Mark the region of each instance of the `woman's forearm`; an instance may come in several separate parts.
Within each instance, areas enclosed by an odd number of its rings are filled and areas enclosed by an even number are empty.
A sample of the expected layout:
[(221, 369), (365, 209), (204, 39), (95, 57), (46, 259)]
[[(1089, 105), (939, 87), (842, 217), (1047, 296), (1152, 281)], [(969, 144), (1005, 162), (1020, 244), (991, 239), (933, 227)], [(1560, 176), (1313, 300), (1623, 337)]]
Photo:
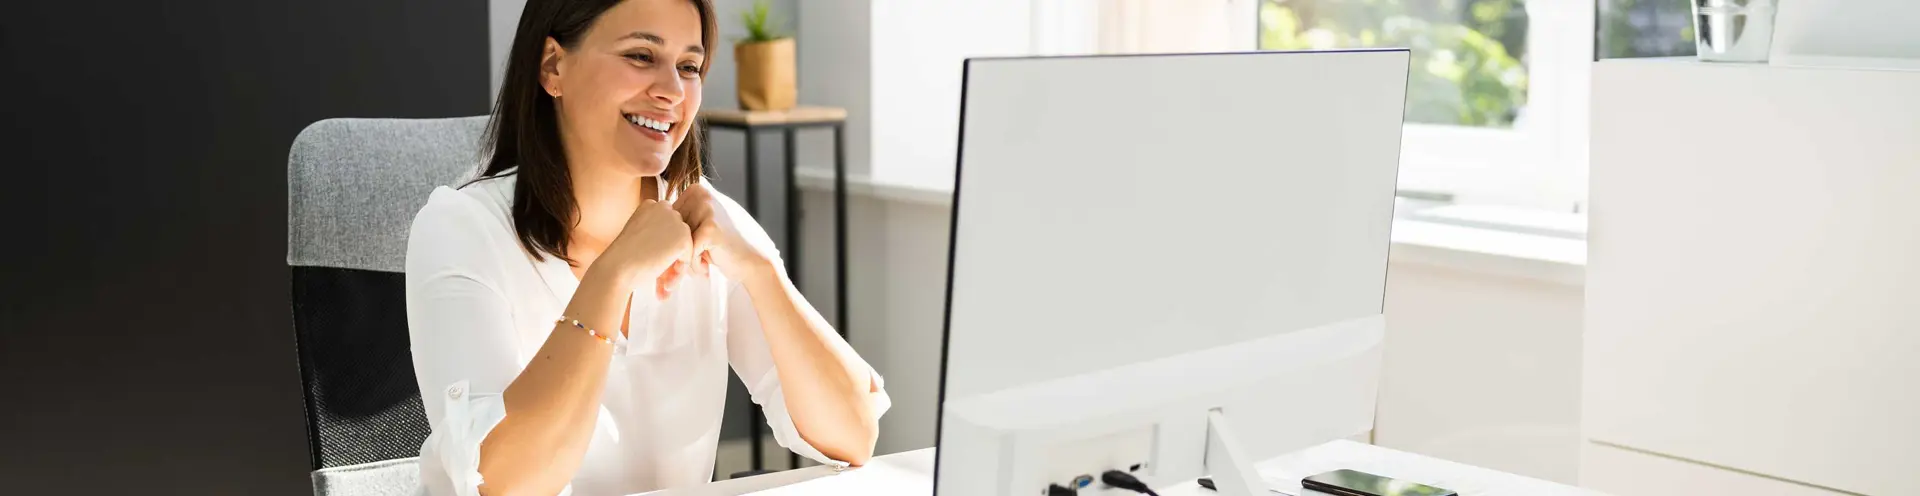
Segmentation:
[[(554, 494), (566, 485), (580, 466), (596, 422), (612, 346), (594, 337), (583, 329), (557, 324), (536, 355), (503, 392), (506, 415), (481, 444), (480, 470), (484, 482), (481, 492), (491, 495), (514, 494)], [(575, 319), (606, 336), (621, 330), (632, 288), (630, 279), (611, 270), (600, 272), (588, 270), (564, 314), (569, 319)]]
[(871, 399), (878, 392), (870, 374), (871, 369), (806, 300), (775, 264), (768, 264), (743, 279), (759, 319), (783, 389), (787, 408), (802, 438), (830, 458), (860, 465), (870, 458), (878, 435), (878, 414)]

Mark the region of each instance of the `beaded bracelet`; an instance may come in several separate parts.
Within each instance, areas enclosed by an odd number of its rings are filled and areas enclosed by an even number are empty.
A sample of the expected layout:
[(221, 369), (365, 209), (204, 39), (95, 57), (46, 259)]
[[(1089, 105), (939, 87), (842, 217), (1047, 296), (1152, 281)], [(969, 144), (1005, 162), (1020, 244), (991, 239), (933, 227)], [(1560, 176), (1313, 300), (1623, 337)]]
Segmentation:
[(571, 320), (563, 315), (555, 323), (561, 325), (570, 324), (577, 328), (585, 330), (593, 337), (604, 343), (611, 344), (611, 339), (607, 336), (593, 329), (587, 327), (578, 320)]

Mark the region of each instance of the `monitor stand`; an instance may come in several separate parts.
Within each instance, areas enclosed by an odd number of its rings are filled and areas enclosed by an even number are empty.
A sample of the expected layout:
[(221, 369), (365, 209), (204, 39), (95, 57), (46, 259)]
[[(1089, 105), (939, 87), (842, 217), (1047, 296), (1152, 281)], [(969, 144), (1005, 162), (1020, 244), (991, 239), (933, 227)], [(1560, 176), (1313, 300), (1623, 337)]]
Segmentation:
[(1255, 469), (1247, 451), (1235, 440), (1239, 438), (1232, 429), (1222, 409), (1216, 407), (1209, 411), (1206, 455), (1205, 464), (1220, 496), (1264, 496), (1269, 493), (1267, 485)]

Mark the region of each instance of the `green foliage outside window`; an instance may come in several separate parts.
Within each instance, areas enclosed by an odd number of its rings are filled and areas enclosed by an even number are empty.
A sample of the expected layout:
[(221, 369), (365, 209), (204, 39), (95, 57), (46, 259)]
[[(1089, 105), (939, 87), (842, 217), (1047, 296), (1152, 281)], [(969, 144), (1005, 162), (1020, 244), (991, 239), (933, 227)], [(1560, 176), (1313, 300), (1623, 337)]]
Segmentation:
[(1528, 75), (1525, 63), (1527, 21), (1522, 0), (1263, 0), (1260, 6), (1260, 48), (1276, 50), (1324, 49), (1366, 47), (1403, 47), (1412, 48), (1407, 111), (1408, 122), (1488, 127), (1511, 127), (1527, 100)]
[(1603, 0), (1600, 4), (1600, 34), (1598, 41), (1600, 58), (1660, 57), (1665, 56), (1690, 56), (1696, 54), (1690, 2), (1667, 0)]

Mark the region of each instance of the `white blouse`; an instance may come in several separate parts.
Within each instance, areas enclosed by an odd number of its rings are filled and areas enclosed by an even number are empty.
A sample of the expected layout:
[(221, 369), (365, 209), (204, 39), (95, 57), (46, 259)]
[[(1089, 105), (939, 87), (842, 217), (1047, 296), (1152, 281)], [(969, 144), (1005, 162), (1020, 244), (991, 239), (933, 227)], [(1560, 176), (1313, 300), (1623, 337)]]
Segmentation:
[[(458, 189), (438, 187), (413, 221), (406, 262), (406, 303), (415, 371), (432, 432), (420, 449), (422, 489), (429, 495), (477, 495), (480, 442), (505, 416), (501, 394), (541, 347), (580, 283), (565, 262), (550, 256), (536, 262), (522, 247), (512, 227), (510, 209), (515, 176), (486, 179)], [(616, 340), (597, 423), (582, 464), (564, 494), (613, 496), (711, 482), (728, 385), (728, 364), (744, 380), (781, 446), (824, 464), (845, 466), (804, 442), (789, 415), (766, 340), (744, 286), (715, 271), (708, 277), (686, 277), (671, 298), (632, 297), (629, 337), (609, 332)], [(715, 192), (717, 222), (735, 222), (745, 239), (772, 252), (772, 241), (737, 203)], [(880, 413), (891, 404), (883, 390), (872, 396)], [(652, 278), (644, 278), (645, 288), (634, 288), (642, 295), (652, 295)]]

